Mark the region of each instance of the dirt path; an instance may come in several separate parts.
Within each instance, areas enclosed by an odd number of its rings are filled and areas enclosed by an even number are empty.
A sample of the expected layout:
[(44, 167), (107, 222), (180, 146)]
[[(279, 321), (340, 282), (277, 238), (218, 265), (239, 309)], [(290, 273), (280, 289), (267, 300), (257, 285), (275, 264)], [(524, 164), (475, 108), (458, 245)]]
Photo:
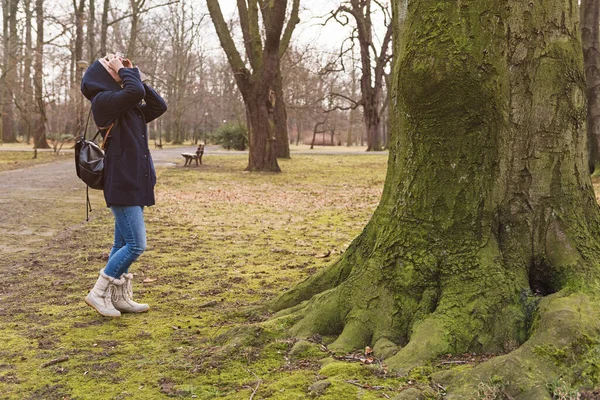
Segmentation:
[(61, 162), (45, 164), (19, 170), (8, 171), (0, 173), (0, 206), (3, 211), (0, 214), (0, 232), (2, 239), (0, 246), (0, 255), (5, 252), (12, 252), (29, 250), (32, 245), (54, 235), (59, 229), (67, 224), (72, 224), (76, 221), (64, 221), (61, 217), (65, 208), (80, 207), (84, 216), (85, 187), (77, 178), (74, 173), (74, 167), (72, 162), (61, 161)]

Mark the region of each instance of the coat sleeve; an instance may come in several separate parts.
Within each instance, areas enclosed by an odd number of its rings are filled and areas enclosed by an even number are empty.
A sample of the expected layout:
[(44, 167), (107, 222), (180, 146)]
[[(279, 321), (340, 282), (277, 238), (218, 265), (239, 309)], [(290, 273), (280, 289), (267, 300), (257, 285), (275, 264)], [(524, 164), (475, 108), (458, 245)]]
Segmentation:
[(118, 73), (122, 80), (123, 89), (116, 91), (104, 91), (99, 93), (94, 97), (92, 105), (94, 116), (96, 121), (100, 125), (105, 125), (116, 119), (123, 112), (136, 106), (146, 95), (143, 83), (140, 78), (139, 70), (136, 68), (121, 68)]
[(165, 113), (167, 109), (167, 105), (163, 98), (151, 87), (144, 83), (145, 94), (146, 94), (144, 98), (145, 104), (140, 107), (144, 115), (146, 123), (150, 122)]

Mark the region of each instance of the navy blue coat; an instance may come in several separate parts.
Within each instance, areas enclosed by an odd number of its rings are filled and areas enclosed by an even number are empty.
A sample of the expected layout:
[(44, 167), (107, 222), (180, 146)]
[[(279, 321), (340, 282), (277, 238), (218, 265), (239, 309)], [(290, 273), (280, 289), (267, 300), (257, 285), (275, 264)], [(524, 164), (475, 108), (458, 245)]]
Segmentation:
[(165, 101), (150, 87), (141, 81), (138, 68), (121, 68), (118, 73), (122, 80), (122, 86), (116, 82), (100, 62), (96, 61), (86, 71), (81, 82), (81, 92), (92, 102), (92, 113), (97, 127), (105, 127), (115, 122), (109, 136), (106, 152), (104, 172), (104, 195), (107, 205), (150, 206), (155, 204), (154, 188), (156, 181), (156, 175), (148, 144), (147, 123), (162, 115), (168, 109)]

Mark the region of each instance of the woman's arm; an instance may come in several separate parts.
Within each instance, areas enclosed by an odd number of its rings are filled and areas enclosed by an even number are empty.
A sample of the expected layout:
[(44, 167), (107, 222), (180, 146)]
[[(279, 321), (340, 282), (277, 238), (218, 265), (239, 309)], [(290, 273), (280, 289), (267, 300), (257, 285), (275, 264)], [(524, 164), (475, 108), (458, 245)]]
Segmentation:
[(144, 98), (145, 104), (140, 107), (144, 115), (146, 122), (150, 122), (165, 113), (167, 109), (167, 105), (163, 98), (152, 88), (143, 82), (144, 89), (146, 94)]
[(123, 68), (118, 69), (118, 74), (122, 81), (123, 90), (115, 91), (104, 91), (97, 94), (94, 98), (92, 104), (93, 111), (96, 121), (104, 125), (115, 119), (126, 110), (134, 107), (144, 98), (146, 94), (144, 86), (140, 78), (139, 70), (136, 68)]

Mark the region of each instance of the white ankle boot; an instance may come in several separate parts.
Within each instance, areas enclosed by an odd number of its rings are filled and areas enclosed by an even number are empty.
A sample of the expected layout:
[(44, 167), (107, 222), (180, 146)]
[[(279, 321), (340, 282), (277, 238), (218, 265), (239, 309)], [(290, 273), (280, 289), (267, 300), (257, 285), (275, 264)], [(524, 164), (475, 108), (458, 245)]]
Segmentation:
[(121, 312), (137, 313), (146, 312), (149, 308), (149, 304), (141, 304), (133, 301), (132, 284), (134, 274), (128, 273), (122, 275), (119, 279), (124, 282), (124, 284), (115, 286), (115, 295), (112, 303), (114, 307)]
[(85, 302), (103, 316), (112, 317), (121, 317), (121, 312), (114, 307), (112, 301), (116, 288), (122, 287), (124, 286), (123, 281), (106, 275), (102, 269), (94, 287), (85, 298)]

